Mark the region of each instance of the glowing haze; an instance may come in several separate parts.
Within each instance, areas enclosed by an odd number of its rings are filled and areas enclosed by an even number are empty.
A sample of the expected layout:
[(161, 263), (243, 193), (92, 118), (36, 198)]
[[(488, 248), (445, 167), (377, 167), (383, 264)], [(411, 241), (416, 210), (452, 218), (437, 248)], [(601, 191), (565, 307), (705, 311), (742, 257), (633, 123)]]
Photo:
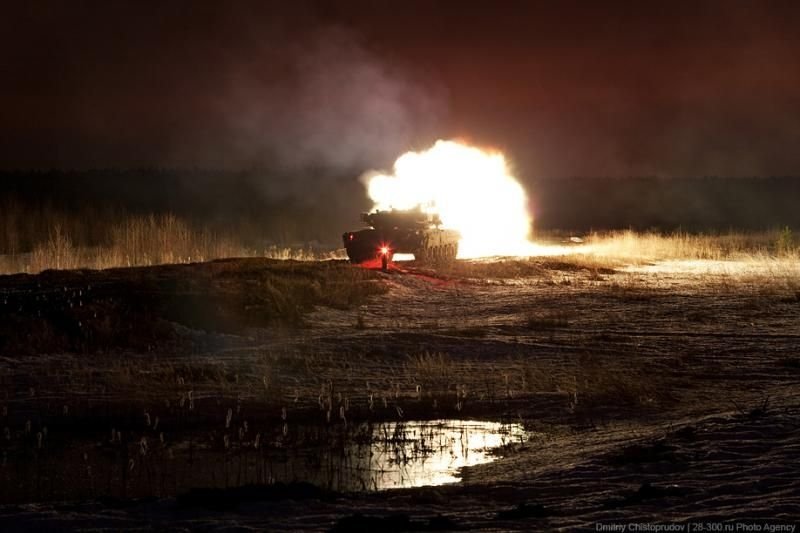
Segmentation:
[(501, 153), (484, 150), (454, 141), (439, 140), (430, 149), (419, 152), (406, 152), (395, 161), (392, 174), (371, 173), (365, 174), (365, 181), (375, 209), (410, 209), (420, 205), (425, 212), (438, 213), (444, 227), (460, 231), (459, 258), (471, 258), (502, 255), (531, 255), (535, 247), (529, 240), (532, 220), (525, 191), (518, 181), (512, 176)]

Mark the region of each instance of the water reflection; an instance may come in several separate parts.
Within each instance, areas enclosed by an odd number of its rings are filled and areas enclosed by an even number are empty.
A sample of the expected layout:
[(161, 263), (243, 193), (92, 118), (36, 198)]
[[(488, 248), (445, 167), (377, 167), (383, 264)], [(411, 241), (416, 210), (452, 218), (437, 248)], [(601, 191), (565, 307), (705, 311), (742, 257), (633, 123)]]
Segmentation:
[(113, 440), (99, 434), (94, 438), (56, 441), (40, 448), (28, 441), (15, 441), (3, 448), (0, 469), (0, 502), (55, 501), (107, 497), (127, 498), (175, 495), (195, 487), (229, 487), (280, 482), (306, 482), (337, 491), (367, 491), (442, 484), (458, 482), (460, 468), (493, 461), (502, 446), (527, 441), (528, 435), (520, 425), (470, 420), (434, 420), (351, 424), (341, 423), (298, 425), (284, 424), (259, 430), (197, 431), (155, 436), (116, 432)]
[[(491, 462), (497, 457), (492, 451), (513, 442), (522, 442), (527, 438), (524, 429), (518, 424), (502, 424), (494, 422), (455, 420), (437, 420), (400, 423), (389, 423), (377, 429), (368, 451), (372, 488), (380, 490), (402, 487), (412, 487), (447, 484), (459, 481), (458, 473), (460, 468)], [(354, 453), (364, 453), (362, 448)]]
[(351, 425), (309, 426), (298, 426), (273, 443), (271, 449), (263, 451), (251, 466), (256, 469), (255, 482), (307, 482), (336, 491), (365, 491), (447, 484), (459, 481), (459, 468), (492, 462), (502, 446), (527, 441), (527, 434), (521, 425), (471, 420), (452, 420), (367, 423)]

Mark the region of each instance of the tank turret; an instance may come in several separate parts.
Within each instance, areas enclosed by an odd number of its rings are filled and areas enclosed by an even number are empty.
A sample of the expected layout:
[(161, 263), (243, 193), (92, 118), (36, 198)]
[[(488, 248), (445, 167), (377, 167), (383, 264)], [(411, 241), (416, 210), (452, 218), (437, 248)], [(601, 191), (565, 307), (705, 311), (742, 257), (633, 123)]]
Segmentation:
[(418, 208), (408, 210), (379, 210), (369, 213), (361, 213), (361, 221), (372, 228), (379, 229), (389, 229), (412, 228), (424, 229), (432, 227), (437, 227), (441, 225), (441, 220), (438, 214), (427, 213)]

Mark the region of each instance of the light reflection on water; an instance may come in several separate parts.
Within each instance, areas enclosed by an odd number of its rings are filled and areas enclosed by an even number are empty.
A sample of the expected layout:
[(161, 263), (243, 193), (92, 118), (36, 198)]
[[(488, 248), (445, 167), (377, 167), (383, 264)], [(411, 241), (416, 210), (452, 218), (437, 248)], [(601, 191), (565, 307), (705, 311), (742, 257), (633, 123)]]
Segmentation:
[(96, 438), (55, 441), (40, 450), (15, 441), (2, 453), (3, 461), (0, 465), (0, 503), (71, 500), (103, 497), (132, 498), (175, 495), (197, 487), (227, 488), (251, 484), (306, 482), (328, 489), (346, 492), (440, 485), (459, 481), (460, 468), (494, 461), (505, 445), (528, 441), (529, 434), (518, 424), (453, 419), (447, 420), (363, 423), (298, 424), (272, 428), (245, 432), (194, 431), (181, 434), (167, 432), (164, 439), (128, 431), (120, 442), (119, 431), (111, 442), (104, 433)]
[[(359, 459), (367, 459), (370, 476), (370, 488), (380, 490), (396, 488), (440, 485), (459, 481), (459, 468), (492, 462), (497, 456), (492, 451), (509, 444), (524, 442), (528, 437), (521, 425), (469, 420), (435, 420), (399, 423), (388, 423), (376, 428), (368, 448), (357, 445), (351, 452)], [(359, 461), (355, 461), (355, 470), (361, 470), (358, 466)]]

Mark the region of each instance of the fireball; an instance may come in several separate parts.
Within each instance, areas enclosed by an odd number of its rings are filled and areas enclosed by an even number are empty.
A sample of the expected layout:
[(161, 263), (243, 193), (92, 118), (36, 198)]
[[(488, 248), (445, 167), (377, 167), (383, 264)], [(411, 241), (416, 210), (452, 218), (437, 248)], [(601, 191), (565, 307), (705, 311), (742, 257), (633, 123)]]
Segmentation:
[(503, 155), (499, 152), (484, 150), (454, 141), (439, 140), (430, 149), (419, 152), (406, 152), (395, 161), (392, 174), (370, 173), (365, 176), (369, 196), (373, 200), (375, 209), (410, 209), (419, 206), (426, 212), (439, 214), (443, 227), (460, 231), (459, 258), (472, 258), (503, 255), (508, 256), (522, 256), (533, 255), (535, 246), (529, 240), (532, 221), (525, 190), (511, 173)]

